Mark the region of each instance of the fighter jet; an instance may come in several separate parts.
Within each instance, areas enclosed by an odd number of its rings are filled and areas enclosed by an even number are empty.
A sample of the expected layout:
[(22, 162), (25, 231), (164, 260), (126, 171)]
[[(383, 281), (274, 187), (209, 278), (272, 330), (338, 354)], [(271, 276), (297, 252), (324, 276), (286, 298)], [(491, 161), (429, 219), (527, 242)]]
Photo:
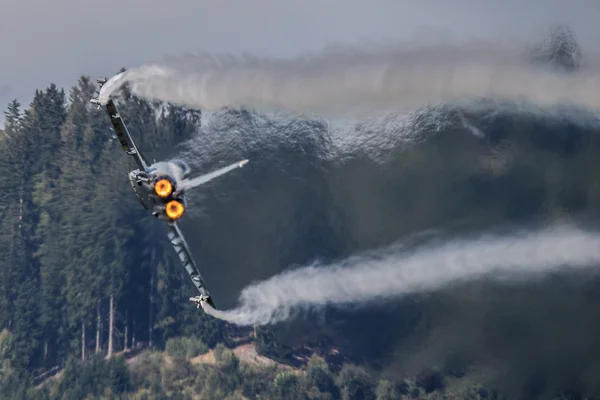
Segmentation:
[[(127, 128), (112, 99), (99, 100), (102, 96), (102, 87), (108, 80), (105, 78), (96, 80), (100, 86), (98, 97), (90, 100), (93, 104), (105, 107), (111, 121), (113, 130), (126, 154), (133, 156), (138, 168), (130, 172), (128, 176), (132, 188), (144, 208), (151, 212), (153, 216), (166, 222), (168, 229), (168, 237), (197, 290), (201, 295), (189, 299), (199, 307), (204, 301), (216, 309), (215, 304), (193, 259), (190, 250), (176, 221), (184, 215), (187, 205), (184, 192), (190, 187), (200, 185), (227, 173), (234, 169), (243, 167), (249, 160), (243, 160), (235, 163), (202, 176), (190, 179), (190, 167), (182, 160), (174, 160), (149, 163), (135, 144)], [(119, 79), (121, 74), (110, 79)]]

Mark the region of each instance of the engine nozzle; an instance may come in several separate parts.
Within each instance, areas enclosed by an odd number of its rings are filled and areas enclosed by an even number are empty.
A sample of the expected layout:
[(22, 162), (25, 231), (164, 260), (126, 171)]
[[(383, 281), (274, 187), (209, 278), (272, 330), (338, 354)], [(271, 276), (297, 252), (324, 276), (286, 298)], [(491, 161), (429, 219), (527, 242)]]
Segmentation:
[(165, 208), (165, 212), (168, 217), (172, 220), (175, 220), (180, 218), (183, 214), (185, 210), (185, 208), (181, 201), (175, 200), (171, 200), (166, 204)]
[(157, 195), (162, 198), (165, 198), (169, 196), (173, 193), (173, 186), (169, 179), (164, 178), (159, 180), (154, 184), (154, 190)]

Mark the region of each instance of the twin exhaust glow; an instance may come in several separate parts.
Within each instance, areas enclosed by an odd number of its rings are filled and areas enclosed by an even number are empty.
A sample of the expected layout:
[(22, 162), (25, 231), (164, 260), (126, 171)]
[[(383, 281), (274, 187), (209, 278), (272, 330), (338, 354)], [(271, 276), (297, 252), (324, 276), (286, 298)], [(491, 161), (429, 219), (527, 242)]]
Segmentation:
[[(179, 218), (184, 214), (185, 208), (181, 202), (177, 200), (170, 200), (165, 206), (165, 213), (171, 220), (175, 220)], [(169, 197), (173, 192), (173, 185), (169, 179), (164, 178), (157, 181), (154, 185), (154, 191), (159, 197), (164, 199)]]

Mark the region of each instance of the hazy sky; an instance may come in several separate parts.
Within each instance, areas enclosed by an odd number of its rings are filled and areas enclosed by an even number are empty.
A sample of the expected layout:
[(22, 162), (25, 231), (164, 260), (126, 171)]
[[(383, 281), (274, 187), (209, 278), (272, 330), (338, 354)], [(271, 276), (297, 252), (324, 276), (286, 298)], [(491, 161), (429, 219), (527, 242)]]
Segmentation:
[(102, 1), (58, 0), (50, 2), (39, 0), (2, 0), (0, 7), (0, 40), (2, 52), (0, 74), (0, 103), (4, 108), (13, 97), (28, 105), (36, 88), (44, 88), (51, 82), (69, 88), (82, 73), (94, 77), (111, 76), (121, 67), (132, 67), (170, 55), (206, 50), (212, 52), (250, 52), (255, 54), (288, 57), (310, 50), (316, 50), (333, 42), (354, 43), (364, 39), (409, 40), (427, 30), (436, 30), (460, 38), (483, 38), (494, 36), (529, 37), (539, 34), (553, 22), (563, 22), (572, 27), (584, 47), (600, 44), (600, 2), (596, 0), (501, 0), (363, 0), (311, 0), (293, 1), (271, 0), (106, 0)]

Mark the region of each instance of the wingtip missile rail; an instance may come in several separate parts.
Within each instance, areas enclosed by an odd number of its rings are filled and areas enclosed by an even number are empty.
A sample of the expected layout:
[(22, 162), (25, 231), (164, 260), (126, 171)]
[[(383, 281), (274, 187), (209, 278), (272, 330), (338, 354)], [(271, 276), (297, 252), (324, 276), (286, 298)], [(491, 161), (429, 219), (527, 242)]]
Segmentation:
[[(100, 100), (99, 98), (93, 98), (89, 101), (93, 104), (98, 106), (98, 110), (103, 105)], [(99, 89), (101, 89), (103, 85), (107, 82), (108, 79), (106, 77), (104, 78), (100, 78), (95, 81), (99, 84)], [(101, 92), (98, 92), (98, 96), (99, 94)]]
[(210, 296), (205, 295), (201, 294), (202, 295), (191, 297), (190, 296), (189, 301), (195, 304), (198, 309), (203, 306), (204, 302), (212, 306), (212, 301), (210, 297)]

